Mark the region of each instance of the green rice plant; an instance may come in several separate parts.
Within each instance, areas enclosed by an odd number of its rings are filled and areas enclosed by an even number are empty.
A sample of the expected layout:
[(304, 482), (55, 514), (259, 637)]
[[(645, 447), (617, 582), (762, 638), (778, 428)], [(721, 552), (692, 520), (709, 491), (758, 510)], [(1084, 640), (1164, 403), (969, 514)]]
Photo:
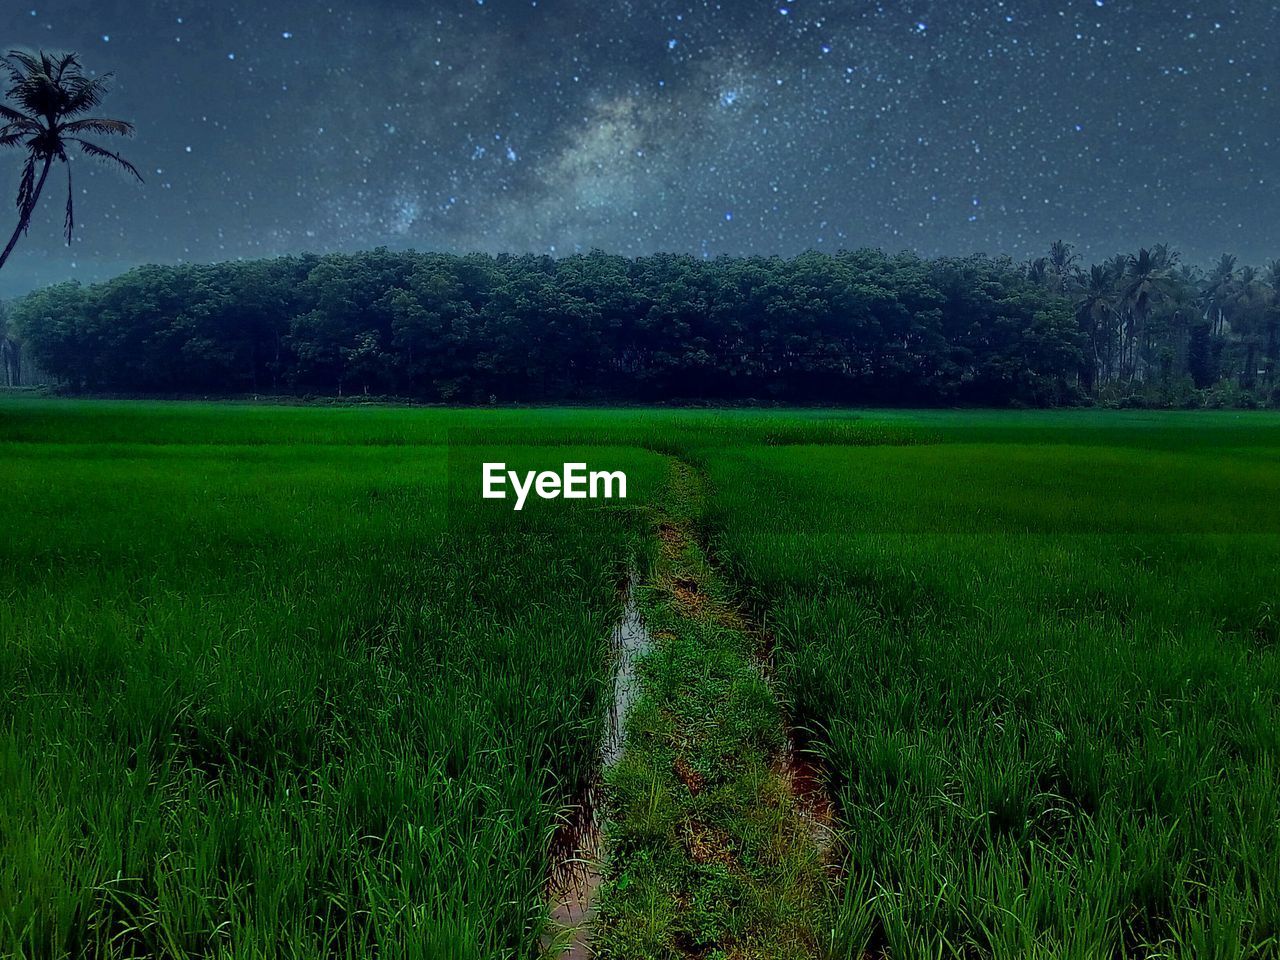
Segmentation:
[[(617, 609), (616, 580), (635, 549), (635, 527), (624, 510), (531, 511), (519, 521), (447, 502), (444, 447), (301, 440), (289, 434), (288, 417), (271, 443), (269, 417), (250, 410), (260, 442), (207, 444), (151, 407), (139, 409), (133, 443), (90, 441), (78, 407), (58, 410), (47, 438), (6, 442), (0, 468), (0, 520), (7, 532), (0, 553), (0, 956), (508, 957), (534, 955), (545, 920), (551, 842), (561, 811), (595, 775), (608, 687), (608, 637)], [(662, 461), (645, 453), (621, 451), (641, 502)], [(111, 421), (87, 406), (82, 414), (99, 425)]]
[(1173, 415), (1139, 426), (1034, 415), (920, 416), (941, 442), (907, 448), (805, 447), (776, 452), (743, 445), (711, 451), (705, 459), (714, 494), (716, 553), (745, 587), (777, 639), (781, 683), (793, 717), (825, 759), (842, 816), (846, 887), (830, 950), (833, 956), (1262, 957), (1279, 955), (1280, 797), (1280, 659), (1270, 610), (1280, 584), (1276, 419), (1186, 422)]
[[(760, 897), (712, 861), (698, 870), (698, 902), (681, 914), (659, 886), (680, 865), (656, 860), (649, 849), (681, 844), (675, 800), (708, 823), (715, 805), (735, 809), (738, 865), (785, 880), (806, 864), (765, 862), (789, 827), (772, 807), (711, 790), (685, 798), (627, 754), (615, 769), (614, 836), (631, 854), (613, 884), (629, 906), (611, 941), (662, 956), (676, 927), (693, 943), (740, 942), (799, 922), (835, 957), (1280, 957), (1280, 635), (1275, 608), (1280, 586), (1279, 416), (1229, 413), (472, 409), (0, 400), (0, 956), (536, 957), (558, 831), (597, 774), (619, 582), (638, 554), (652, 560), (651, 512), (673, 457), (705, 474), (705, 510), (683, 519), (725, 589), (736, 588), (773, 640), (773, 678), (760, 707), (715, 657), (716, 635), (686, 629), (667, 668), (649, 673), (659, 701), (681, 709), (631, 720), (658, 740), (675, 722), (694, 731), (709, 708), (682, 691), (734, 704), (685, 751), (692, 775), (760, 795), (766, 771), (735, 763), (741, 743), (779, 744), (777, 697), (806, 747), (823, 758), (840, 818), (839, 909), (804, 918), (784, 895)], [(494, 453), (513, 462), (585, 459), (628, 471), (636, 492), (622, 504), (490, 509), (464, 494), (477, 461)]]

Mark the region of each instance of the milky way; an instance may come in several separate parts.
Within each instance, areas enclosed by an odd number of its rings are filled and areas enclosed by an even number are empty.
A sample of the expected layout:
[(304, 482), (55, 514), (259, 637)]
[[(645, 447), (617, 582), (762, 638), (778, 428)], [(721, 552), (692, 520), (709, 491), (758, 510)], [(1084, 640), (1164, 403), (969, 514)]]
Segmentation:
[[(1227, 249), (1254, 263), (1280, 255), (1280, 6), (1263, 0), (1169, 4), (1096, 0), (1049, 2), (647, 2), (615, 0), (462, 0), (456, 2), (272, 0), (253, 4), (143, 0), (55, 0), (32, 7), (8, 1), (0, 14), (0, 45), (79, 50), (87, 67), (116, 74), (115, 89), (103, 112), (136, 121), (139, 133), (122, 151), (144, 171), (145, 186), (77, 158), (79, 235), (69, 251), (60, 243), (57, 187), (0, 280), (0, 293), (67, 278), (98, 279), (140, 262), (221, 259), (372, 247), (566, 253), (597, 247), (630, 255), (667, 249), (707, 256), (876, 246), (932, 254), (980, 252), (1028, 257), (1064, 237), (1093, 259), (1164, 240), (1198, 263)], [(0, 153), (0, 177), (16, 192), (19, 156)]]

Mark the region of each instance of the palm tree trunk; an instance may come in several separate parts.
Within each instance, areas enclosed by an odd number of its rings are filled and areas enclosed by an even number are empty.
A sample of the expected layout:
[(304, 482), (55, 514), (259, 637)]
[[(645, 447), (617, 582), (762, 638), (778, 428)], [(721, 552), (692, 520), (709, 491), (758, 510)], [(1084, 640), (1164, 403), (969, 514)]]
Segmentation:
[(0, 270), (4, 266), (16, 245), (21, 235), (26, 231), (48, 176), (52, 162), (52, 157), (48, 157), (45, 161), (40, 177), (29, 204), (19, 212), (19, 220), (13, 234), (4, 250), (0, 255)]
[(1257, 372), (1257, 345), (1251, 340), (1247, 346), (1246, 358), (1241, 380), (1241, 388), (1252, 391), (1256, 386)]

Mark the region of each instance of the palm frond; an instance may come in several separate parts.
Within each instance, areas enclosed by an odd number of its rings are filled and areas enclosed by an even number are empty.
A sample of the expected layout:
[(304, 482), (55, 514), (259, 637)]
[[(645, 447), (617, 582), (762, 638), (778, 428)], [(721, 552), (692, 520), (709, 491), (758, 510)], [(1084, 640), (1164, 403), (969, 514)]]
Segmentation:
[(77, 75), (63, 82), (66, 92), (66, 98), (61, 110), (63, 116), (74, 117), (102, 104), (109, 89), (111, 74), (106, 74), (98, 78), (88, 79)]
[(34, 201), (35, 183), (35, 174), (36, 158), (34, 152), (27, 157), (20, 180), (16, 203), (21, 217), (25, 217)]
[(23, 121), (22, 123), (12, 122), (10, 123), (0, 122), (0, 132), (5, 134), (20, 133), (26, 133), (34, 136), (38, 136), (44, 133), (46, 129), (45, 125), (39, 122)]
[(118, 154), (87, 141), (76, 137), (71, 137), (67, 139), (79, 145), (84, 154), (106, 162), (113, 162), (126, 172), (132, 175), (140, 182), (144, 182), (136, 167)]
[(31, 54), (17, 49), (12, 49), (3, 60), (14, 62), (8, 66), (11, 71), (17, 71), (19, 79), (25, 75), (39, 74), (42, 68), (39, 60)]
[(12, 51), (0, 61), (12, 81), (6, 96), (34, 117), (73, 117), (87, 112), (102, 102), (109, 88), (111, 74), (93, 78), (85, 76), (77, 56), (71, 53), (54, 55), (41, 51), (38, 56), (19, 51)]
[(60, 82), (45, 74), (39, 74), (28, 78), (10, 89), (8, 95), (11, 100), (33, 117), (38, 118), (57, 118), (63, 114), (67, 94), (65, 82)]
[(78, 72), (80, 68), (78, 55), (70, 52), (57, 57), (56, 61), (50, 58), (50, 76), (54, 78), (55, 82), (60, 82), (69, 70)]
[(0, 104), (0, 119), (6, 120), (6, 124), (33, 124), (37, 123), (36, 119), (6, 105)]
[(82, 120), (73, 121), (62, 126), (62, 132), (69, 134), (92, 133), (107, 135), (131, 136), (136, 130), (131, 123), (119, 120), (102, 118), (87, 118)]

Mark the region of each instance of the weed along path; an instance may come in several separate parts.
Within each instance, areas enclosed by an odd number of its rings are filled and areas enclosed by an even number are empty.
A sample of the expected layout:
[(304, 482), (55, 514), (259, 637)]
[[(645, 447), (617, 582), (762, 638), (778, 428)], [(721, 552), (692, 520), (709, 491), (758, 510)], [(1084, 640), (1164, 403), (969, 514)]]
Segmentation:
[[(633, 646), (640, 686), (617, 695), (626, 736), (619, 754), (607, 757), (602, 879), (592, 893), (590, 946), (573, 946), (574, 955), (629, 960), (676, 957), (811, 958), (818, 955), (831, 912), (828, 833), (814, 827), (829, 807), (812, 799), (818, 787), (791, 758), (783, 712), (767, 680), (769, 652), (763, 637), (742, 618), (693, 532), (703, 505), (703, 480), (692, 467), (675, 460), (666, 497), (655, 520), (656, 545), (645, 582), (632, 591), (637, 607), (628, 609), (623, 626), (637, 613), (643, 619), (651, 647)], [(632, 668), (623, 652), (620, 677)]]

